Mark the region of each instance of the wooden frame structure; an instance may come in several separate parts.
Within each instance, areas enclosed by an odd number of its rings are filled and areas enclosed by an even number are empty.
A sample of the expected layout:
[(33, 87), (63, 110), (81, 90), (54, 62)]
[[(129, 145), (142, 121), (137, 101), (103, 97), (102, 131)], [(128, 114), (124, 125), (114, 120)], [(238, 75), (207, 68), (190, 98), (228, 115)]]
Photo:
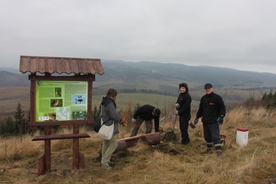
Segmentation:
[[(30, 126), (44, 126), (44, 135), (34, 137), (32, 141), (44, 141), (44, 154), (39, 156), (38, 161), (38, 175), (46, 174), (44, 173), (51, 171), (51, 140), (66, 139), (73, 139), (73, 153), (72, 169), (78, 169), (84, 167), (84, 156), (79, 150), (79, 138), (89, 138), (90, 136), (86, 133), (79, 133), (79, 125), (89, 124), (93, 124), (92, 113), (92, 93), (93, 81), (95, 81), (95, 74), (103, 75), (104, 71), (102, 67), (100, 59), (67, 58), (57, 57), (26, 56), (20, 56), (20, 71), (23, 73), (30, 72), (29, 79), (31, 81), (30, 94)], [(37, 81), (44, 81), (86, 81), (88, 86), (87, 93), (87, 110), (86, 119), (78, 120), (65, 120), (59, 121), (55, 120), (51, 121), (45, 121), (41, 122), (36, 120), (36, 89)], [(51, 127), (57, 125), (73, 125), (73, 130), (72, 134), (52, 134)], [(74, 74), (74, 76), (51, 76), (56, 73), (59, 74), (65, 73), (68, 74)], [(37, 75), (37, 73), (45, 74), (43, 75)]]

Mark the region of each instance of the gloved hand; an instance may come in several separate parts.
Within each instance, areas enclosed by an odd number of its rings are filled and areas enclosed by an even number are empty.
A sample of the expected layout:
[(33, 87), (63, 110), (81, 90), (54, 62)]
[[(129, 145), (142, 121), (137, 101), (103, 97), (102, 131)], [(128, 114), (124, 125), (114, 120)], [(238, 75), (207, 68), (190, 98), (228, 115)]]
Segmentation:
[(176, 115), (178, 115), (178, 111), (176, 109), (175, 114)]
[(196, 118), (194, 121), (194, 122), (195, 127), (198, 123), (198, 120), (200, 119)]
[(175, 105), (176, 110), (177, 109), (181, 108), (180, 107), (180, 106), (177, 102)]
[(136, 121), (136, 119), (132, 118), (132, 123), (135, 123)]
[(217, 123), (221, 125), (222, 123), (223, 125), (223, 123), (224, 118), (222, 114), (217, 120)]

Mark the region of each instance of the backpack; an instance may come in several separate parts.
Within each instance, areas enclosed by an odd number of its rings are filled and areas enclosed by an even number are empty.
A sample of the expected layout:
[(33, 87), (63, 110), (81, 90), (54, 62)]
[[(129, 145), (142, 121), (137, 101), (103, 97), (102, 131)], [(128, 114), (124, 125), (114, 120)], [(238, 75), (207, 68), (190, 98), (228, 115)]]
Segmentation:
[(109, 118), (107, 121), (103, 122), (102, 113), (102, 105), (99, 107), (101, 108), (96, 118), (95, 120), (94, 118), (94, 122), (92, 126), (93, 130), (98, 133), (99, 131), (102, 126), (103, 125), (108, 121), (112, 118)]
[(102, 116), (98, 117), (94, 120), (93, 126), (93, 130), (98, 133), (102, 125), (101, 121), (102, 123), (102, 117), (101, 119)]
[(93, 125), (92, 126), (94, 131), (98, 133), (99, 131), (99, 130), (103, 124), (102, 115), (102, 107), (99, 112), (99, 113), (94, 121)]

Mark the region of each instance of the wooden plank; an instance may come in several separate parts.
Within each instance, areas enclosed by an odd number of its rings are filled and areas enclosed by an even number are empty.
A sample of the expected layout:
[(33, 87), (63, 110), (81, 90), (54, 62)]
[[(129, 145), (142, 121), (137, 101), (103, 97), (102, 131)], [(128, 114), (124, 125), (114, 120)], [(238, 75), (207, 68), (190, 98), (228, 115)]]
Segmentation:
[(49, 80), (56, 81), (54, 80), (59, 81), (95, 81), (95, 75), (91, 74), (87, 74), (87, 75), (68, 76), (41, 76), (33, 75), (29, 75), (29, 80)]
[(127, 137), (119, 139), (117, 140), (124, 140), (125, 141), (138, 139), (146, 136), (146, 137), (150, 136), (149, 137), (156, 135), (160, 135), (159, 134), (158, 132), (153, 132), (155, 133), (145, 134), (139, 135), (131, 137)]
[(148, 135), (150, 134), (141, 134), (143, 135), (132, 136), (134, 137), (129, 137), (118, 139), (119, 140), (129, 141), (139, 139), (144, 136)]
[(32, 141), (50, 140), (66, 139), (82, 138), (90, 138), (90, 136), (86, 133), (82, 133), (78, 134), (59, 134), (45, 135), (37, 136), (32, 139)]
[(89, 120), (76, 120), (60, 121), (53, 121), (37, 122), (36, 121), (31, 125), (34, 126), (39, 126), (37, 127), (44, 126), (53, 126), (57, 125), (64, 126), (77, 124), (78, 125), (92, 124), (93, 122), (93, 120), (91, 119)]

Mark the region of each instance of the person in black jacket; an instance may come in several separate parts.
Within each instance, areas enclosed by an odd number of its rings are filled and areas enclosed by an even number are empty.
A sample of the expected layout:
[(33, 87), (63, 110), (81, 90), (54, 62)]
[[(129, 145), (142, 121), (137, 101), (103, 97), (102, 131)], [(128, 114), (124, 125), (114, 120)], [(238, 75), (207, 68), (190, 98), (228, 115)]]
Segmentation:
[(190, 141), (189, 135), (188, 133), (189, 121), (191, 118), (191, 104), (192, 100), (190, 95), (189, 92), (188, 85), (185, 83), (180, 83), (179, 86), (180, 93), (178, 97), (177, 101), (175, 105), (176, 109), (176, 115), (179, 115), (179, 124), (181, 132), (181, 143), (185, 145), (189, 143)]
[(130, 136), (136, 136), (141, 125), (145, 120), (146, 125), (146, 129), (145, 134), (148, 134), (152, 132), (152, 125), (153, 127), (152, 119), (154, 119), (155, 132), (159, 132), (159, 117), (161, 113), (160, 109), (156, 108), (153, 106), (146, 104), (148, 105), (144, 105), (137, 109), (133, 116), (132, 121), (134, 125), (134, 128)]
[(201, 116), (201, 121), (203, 122), (204, 138), (207, 144), (207, 148), (204, 154), (211, 154), (212, 152), (212, 146), (214, 143), (216, 151), (218, 157), (221, 157), (222, 153), (221, 143), (220, 136), (220, 128), (218, 127), (222, 124), (226, 113), (226, 109), (224, 103), (224, 102), (221, 96), (213, 92), (213, 88), (212, 84), (208, 83), (204, 85), (204, 86), (206, 93), (201, 99), (194, 123), (196, 125), (198, 122), (198, 120)]

